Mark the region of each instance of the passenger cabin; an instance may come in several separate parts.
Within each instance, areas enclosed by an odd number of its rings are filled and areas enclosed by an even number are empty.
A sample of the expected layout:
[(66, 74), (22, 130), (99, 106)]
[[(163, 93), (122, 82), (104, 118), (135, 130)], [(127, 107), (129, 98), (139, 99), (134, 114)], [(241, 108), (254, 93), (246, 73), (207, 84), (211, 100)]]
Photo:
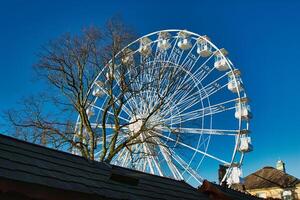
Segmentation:
[(167, 32), (159, 32), (158, 37), (158, 41), (157, 45), (159, 49), (159, 50), (164, 51), (165, 51), (171, 47), (169, 40), (170, 38), (170, 34)]
[(106, 75), (107, 80), (112, 80), (114, 76), (115, 70), (117, 69), (117, 65), (115, 64), (114, 63), (114, 68), (111, 62), (110, 64), (109, 62), (107, 70)]
[(249, 99), (246, 97), (245, 97), (238, 100), (237, 101), (235, 107), (235, 118), (238, 119), (248, 120), (252, 118), (252, 114), (251, 112), (250, 105), (248, 105)]
[(123, 51), (122, 59), (121, 57), (122, 64), (128, 65), (132, 64), (134, 60), (133, 55), (133, 51), (130, 49), (128, 48)]
[(211, 55), (212, 53), (212, 47), (209, 43), (210, 39), (209, 37), (205, 35), (206, 36), (202, 36), (197, 39), (197, 53), (202, 57), (207, 57)]
[(95, 114), (94, 109), (91, 105), (90, 107), (86, 109), (86, 112), (88, 116), (89, 117), (93, 116)]
[(223, 48), (221, 49), (215, 53), (215, 59), (214, 66), (217, 70), (221, 71), (225, 71), (229, 69), (228, 61), (227, 61), (226, 57), (228, 54), (227, 50)]
[(149, 37), (145, 37), (140, 40), (140, 45), (139, 50), (140, 54), (146, 57), (150, 56), (152, 52), (151, 43), (152, 42), (151, 39), (147, 38)]
[(191, 48), (192, 46), (191, 41), (190, 34), (184, 31), (180, 31), (178, 34), (178, 47), (183, 50), (187, 50)]
[(102, 89), (97, 86), (93, 89), (92, 94), (93, 96), (98, 97), (102, 96), (103, 94), (103, 93)]
[(226, 170), (230, 170), (226, 173), (229, 173), (228, 178), (226, 180), (228, 185), (237, 184), (242, 183), (243, 181), (242, 175), (242, 171), (239, 166), (233, 166), (233, 167)]
[(253, 150), (253, 147), (251, 143), (251, 137), (243, 135), (239, 138), (239, 149), (238, 147), (239, 152), (245, 153), (250, 152)]
[(96, 81), (94, 85), (94, 88), (92, 92), (92, 95), (98, 97), (102, 96), (104, 93), (103, 89), (104, 83), (101, 81)]
[(230, 91), (234, 93), (237, 93), (239, 90), (239, 92), (243, 91), (243, 87), (242, 82), (240, 76), (241, 74), (239, 70), (235, 69), (234, 71), (228, 74), (228, 84), (227, 86)]

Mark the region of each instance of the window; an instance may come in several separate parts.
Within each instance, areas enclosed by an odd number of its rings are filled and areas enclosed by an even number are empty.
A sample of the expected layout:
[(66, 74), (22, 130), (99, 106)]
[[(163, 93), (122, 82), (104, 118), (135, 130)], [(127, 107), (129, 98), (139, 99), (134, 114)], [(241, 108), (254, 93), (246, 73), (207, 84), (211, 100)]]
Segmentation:
[(285, 200), (292, 200), (293, 199), (291, 190), (284, 190), (282, 194), (282, 199)]
[(266, 193), (262, 192), (260, 192), (256, 194), (257, 197), (262, 198), (266, 198), (266, 196), (267, 198)]

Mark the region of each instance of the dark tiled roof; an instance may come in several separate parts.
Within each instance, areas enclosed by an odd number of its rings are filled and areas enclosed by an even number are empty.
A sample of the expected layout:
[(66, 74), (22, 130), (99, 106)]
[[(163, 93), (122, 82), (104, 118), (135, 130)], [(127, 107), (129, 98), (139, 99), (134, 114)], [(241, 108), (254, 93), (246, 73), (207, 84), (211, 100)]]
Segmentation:
[(11, 180), (29, 184), (35, 184), (63, 190), (95, 195), (112, 199), (137, 199), (142, 200), (159, 199), (178, 200), (182, 199), (191, 200), (196, 200), (207, 199), (207, 197), (183, 181), (178, 181), (167, 178), (156, 176), (99, 162), (94, 162), (88, 161), (81, 157), (21, 141), (4, 135), (0, 135), (0, 179)]
[(226, 200), (260, 200), (262, 199), (255, 196), (253, 196), (244, 192), (239, 191), (223, 186), (215, 184), (205, 180), (202, 185), (199, 189), (199, 191), (210, 196), (211, 199)]
[(278, 187), (282, 188), (293, 187), (297, 184), (300, 183), (300, 179), (299, 179), (280, 170), (276, 169), (272, 167), (265, 167), (245, 177), (245, 181), (244, 185), (246, 189), (257, 189), (261, 188)]

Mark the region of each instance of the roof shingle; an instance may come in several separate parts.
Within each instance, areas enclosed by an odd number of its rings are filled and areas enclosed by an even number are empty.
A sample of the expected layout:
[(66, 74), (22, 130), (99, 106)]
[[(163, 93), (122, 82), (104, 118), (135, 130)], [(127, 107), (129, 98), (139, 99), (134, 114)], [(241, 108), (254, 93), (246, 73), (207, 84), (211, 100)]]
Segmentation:
[[(184, 182), (123, 168), (99, 162), (92, 161), (88, 161), (84, 158), (67, 153), (58, 151), (37, 145), (32, 144), (6, 136), (0, 134), (0, 179), (5, 179), (19, 181), (31, 184), (36, 184), (64, 190), (96, 195), (111, 199), (137, 199), (141, 200), (160, 199), (181, 200), (179, 199), (195, 200), (208, 199), (206, 195), (202, 194), (194, 188)], [(117, 179), (121, 177), (122, 181)]]

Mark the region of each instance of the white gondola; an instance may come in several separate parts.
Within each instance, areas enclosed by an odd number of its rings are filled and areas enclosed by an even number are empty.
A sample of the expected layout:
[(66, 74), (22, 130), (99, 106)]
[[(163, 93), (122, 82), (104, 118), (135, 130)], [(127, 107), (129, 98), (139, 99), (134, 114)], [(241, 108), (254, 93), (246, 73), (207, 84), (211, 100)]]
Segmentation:
[(241, 74), (239, 70), (235, 69), (234, 71), (228, 74), (228, 84), (227, 86), (229, 90), (235, 93), (243, 91), (243, 87), (240, 76)]
[(245, 153), (247, 152), (251, 152), (253, 149), (253, 147), (251, 143), (251, 137), (245, 136), (241, 136), (239, 140), (240, 140), (239, 142), (239, 146), (238, 150), (241, 152)]
[(167, 32), (160, 32), (158, 35), (158, 40), (157, 47), (162, 51), (164, 51), (170, 48), (171, 46), (170, 41), (169, 43), (170, 34)]
[(229, 67), (228, 63), (226, 59), (226, 57), (228, 54), (227, 50), (223, 48), (221, 49), (215, 53), (215, 59), (214, 66), (217, 70), (221, 71), (225, 71), (229, 69)]
[(140, 44), (139, 51), (142, 55), (147, 57), (148, 56), (152, 53), (151, 43), (152, 41), (147, 37), (143, 37), (145, 38), (140, 39)]
[(92, 92), (92, 95), (98, 97), (102, 96), (104, 93), (101, 88), (97, 87), (95, 87)]
[[(114, 68), (111, 62), (110, 64), (109, 62), (107, 72), (106, 71), (106, 76), (107, 80), (112, 80), (114, 77), (116, 69), (117, 71), (117, 66), (118, 65), (114, 64)], [(99, 85), (99, 87), (103, 87), (104, 86), (104, 85), (103, 81), (102, 83), (98, 82), (98, 83), (103, 85), (103, 86)]]
[(127, 48), (127, 50), (126, 48), (123, 52), (123, 55), (121, 60), (123, 64), (128, 65), (128, 64), (132, 64), (134, 59), (133, 56), (133, 52), (132, 50)]
[(209, 37), (205, 35), (206, 36), (199, 37), (197, 40), (197, 53), (202, 57), (207, 57), (211, 55), (212, 53), (212, 47), (209, 43), (210, 39)]
[(95, 80), (95, 85), (101, 88), (103, 88), (105, 84), (103, 84), (105, 83), (99, 80), (97, 80), (96, 82)]
[(191, 48), (192, 46), (191, 41), (190, 34), (188, 34), (188, 33), (184, 31), (180, 31), (178, 34), (179, 39), (177, 40), (179, 40), (178, 43), (178, 47), (183, 50), (187, 50)]
[(98, 80), (99, 81), (95, 81), (94, 88), (92, 92), (92, 95), (98, 97), (102, 96), (104, 94), (103, 90), (104, 84), (103, 82)]
[(252, 118), (252, 115), (250, 107), (248, 104), (249, 99), (247, 98), (241, 98), (241, 100), (236, 102), (235, 109), (235, 118), (238, 119), (248, 120)]
[(237, 166), (233, 166), (235, 167), (231, 167), (233, 168), (228, 170), (230, 170), (229, 173), (227, 180), (227, 184), (229, 185), (243, 183), (244, 181), (242, 177), (242, 170)]
[(89, 117), (93, 116), (95, 114), (94, 109), (93, 107), (90, 107), (86, 109), (86, 112), (88, 116)]

